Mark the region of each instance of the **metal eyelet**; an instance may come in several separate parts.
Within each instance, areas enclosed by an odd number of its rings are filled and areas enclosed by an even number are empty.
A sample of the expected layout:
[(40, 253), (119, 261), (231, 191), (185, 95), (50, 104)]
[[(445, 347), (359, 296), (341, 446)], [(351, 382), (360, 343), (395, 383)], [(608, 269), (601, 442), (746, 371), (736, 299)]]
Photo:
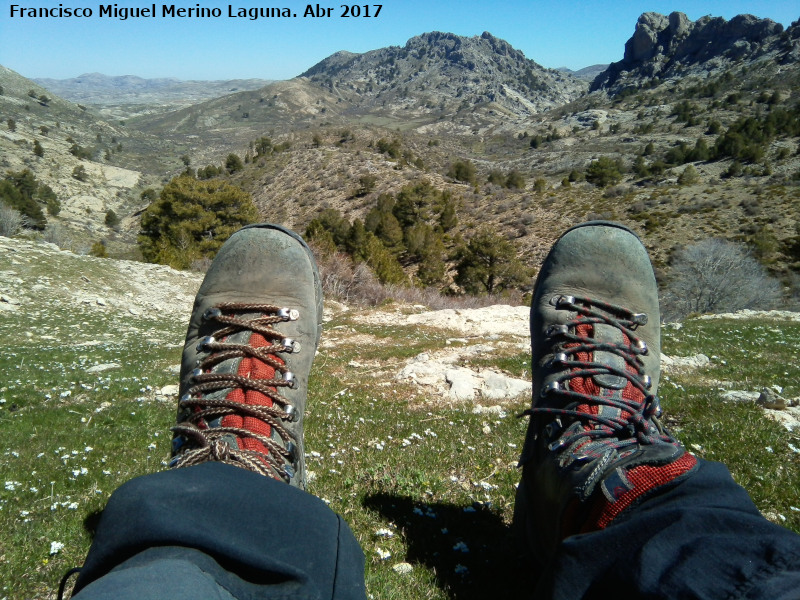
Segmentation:
[(277, 316), (281, 317), (285, 321), (296, 321), (299, 317), (299, 311), (295, 309), (290, 309), (285, 307), (281, 308), (277, 311)]
[(184, 394), (179, 400), (179, 407), (185, 407), (186, 402), (188, 402), (192, 399), (191, 395), (187, 394)]
[(558, 365), (565, 365), (569, 358), (566, 353), (557, 353), (550, 362), (548, 366), (552, 367)]
[(637, 313), (632, 315), (631, 320), (634, 324), (643, 326), (647, 324), (648, 320), (647, 314), (643, 313)]
[(196, 368), (198, 369), (194, 369), (191, 373), (191, 379), (195, 380), (204, 373), (202, 369)]
[(283, 351), (291, 353), (298, 353), (300, 350), (300, 343), (293, 339), (289, 338), (285, 338), (282, 343), (283, 345)]
[(652, 385), (652, 378), (648, 375), (644, 375), (643, 378), (643, 383), (646, 389), (651, 389)]
[(638, 340), (636, 344), (636, 347), (641, 351), (643, 355), (648, 355), (649, 351), (649, 349), (645, 341), (643, 340)]
[(560, 324), (555, 324), (549, 326), (546, 330), (545, 335), (549, 338), (555, 336), (555, 335), (566, 334), (568, 333), (569, 329), (566, 325)]
[(172, 451), (173, 455), (177, 453), (181, 447), (185, 444), (185, 439), (181, 436), (172, 438)]
[(196, 347), (196, 352), (202, 352), (206, 351), (206, 346), (215, 342), (215, 338), (212, 336), (206, 336), (199, 341)]
[(293, 467), (289, 465), (284, 465), (284, 469), (287, 475), (292, 480), (295, 476), (295, 471)]
[(295, 422), (298, 417), (298, 413), (294, 405), (287, 404), (283, 411), (287, 414), (287, 420), (291, 422)]
[(298, 385), (297, 381), (294, 375), (291, 371), (285, 371), (283, 374), (283, 381), (289, 383), (290, 389), (296, 389)]
[(295, 444), (291, 441), (286, 444), (286, 449), (290, 456), (290, 460), (294, 461), (296, 457), (297, 448)]
[(575, 297), (568, 295), (559, 295), (557, 296), (553, 296), (550, 300), (550, 304), (554, 306), (559, 307), (564, 304), (573, 305), (575, 304)]
[(548, 393), (554, 391), (562, 389), (558, 381), (552, 381), (543, 386), (540, 392), (540, 397), (545, 397)]
[(222, 312), (219, 308), (212, 307), (204, 311), (202, 319), (207, 320), (214, 319), (222, 316)]

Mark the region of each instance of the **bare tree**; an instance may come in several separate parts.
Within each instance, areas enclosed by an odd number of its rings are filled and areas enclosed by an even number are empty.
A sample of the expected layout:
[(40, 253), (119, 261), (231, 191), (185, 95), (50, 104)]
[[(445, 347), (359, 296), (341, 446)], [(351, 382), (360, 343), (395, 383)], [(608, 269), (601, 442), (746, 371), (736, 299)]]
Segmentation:
[(20, 232), (22, 228), (27, 225), (27, 221), (26, 217), (16, 210), (5, 204), (0, 201), (0, 236), (11, 237)]
[(46, 242), (52, 243), (63, 249), (69, 249), (72, 247), (73, 241), (69, 232), (65, 227), (58, 223), (48, 223), (42, 235), (42, 239)]
[(768, 276), (761, 265), (744, 246), (719, 239), (707, 239), (687, 247), (679, 252), (674, 262), (671, 277), (662, 298), (662, 311), (665, 318), (682, 318), (691, 313), (716, 313), (748, 309), (767, 309), (776, 305), (781, 297), (781, 287), (778, 281)]

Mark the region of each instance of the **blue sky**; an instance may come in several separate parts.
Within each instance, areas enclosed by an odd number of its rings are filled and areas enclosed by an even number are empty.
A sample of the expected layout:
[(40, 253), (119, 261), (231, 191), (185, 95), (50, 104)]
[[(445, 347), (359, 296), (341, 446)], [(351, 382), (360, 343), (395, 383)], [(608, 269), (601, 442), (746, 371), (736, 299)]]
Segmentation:
[[(307, 3), (294, 0), (215, 0), (175, 1), (177, 7), (221, 7), (221, 18), (160, 18), (161, 6), (173, 2), (155, 2), (159, 18), (119, 19), (97, 17), (101, 0), (0, 0), (0, 63), (28, 77), (67, 78), (90, 72), (148, 77), (176, 77), (184, 79), (220, 79), (243, 78), (284, 79), (294, 77), (337, 50), (362, 52), (390, 45), (402, 45), (411, 37), (434, 29), (472, 37), (487, 31), (507, 41), (544, 67), (566, 66), (573, 69), (622, 59), (625, 41), (632, 35), (638, 16), (643, 12), (684, 12), (693, 20), (708, 14), (729, 19), (742, 12), (770, 18), (787, 26), (800, 17), (798, 0), (661, 1), (593, 0), (574, 1), (532, 0), (384, 0), (379, 17), (341, 18), (341, 1), (312, 3), (333, 8), (331, 18), (302, 18)], [(31, 8), (84, 7), (94, 10), (92, 18), (10, 18), (11, 4)], [(248, 19), (228, 17), (228, 6), (247, 9), (260, 6), (289, 7), (298, 14), (297, 18)], [(119, 7), (150, 7), (152, 0), (116, 0)]]

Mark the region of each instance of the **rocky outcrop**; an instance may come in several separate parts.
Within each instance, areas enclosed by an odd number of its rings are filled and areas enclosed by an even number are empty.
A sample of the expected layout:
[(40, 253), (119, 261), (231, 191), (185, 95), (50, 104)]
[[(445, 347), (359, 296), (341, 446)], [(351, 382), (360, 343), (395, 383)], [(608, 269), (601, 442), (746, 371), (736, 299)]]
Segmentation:
[(776, 60), (784, 60), (796, 49), (797, 39), (792, 37), (797, 27), (796, 23), (785, 33), (782, 25), (768, 19), (761, 19), (751, 15), (739, 15), (728, 21), (723, 18), (706, 16), (692, 22), (684, 13), (674, 12), (667, 16), (652, 12), (640, 15), (633, 36), (626, 42), (623, 60), (612, 64), (592, 82), (591, 90), (606, 89), (616, 91), (629, 85), (640, 85), (649, 79), (656, 77), (662, 79), (685, 74), (693, 68), (709, 70), (744, 59), (753, 60), (770, 53), (775, 54)]

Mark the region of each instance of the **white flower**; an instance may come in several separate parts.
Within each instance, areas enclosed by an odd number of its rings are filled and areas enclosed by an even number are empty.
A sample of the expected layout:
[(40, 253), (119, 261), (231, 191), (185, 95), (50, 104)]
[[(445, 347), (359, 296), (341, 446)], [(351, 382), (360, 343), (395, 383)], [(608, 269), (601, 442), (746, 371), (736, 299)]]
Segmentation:
[(63, 543), (56, 541), (52, 541), (50, 547), (50, 552), (49, 552), (51, 556), (56, 554), (61, 551), (64, 547)]
[(5, 490), (10, 491), (15, 491), (17, 487), (21, 485), (21, 483), (17, 481), (7, 481), (9, 480), (5, 481)]
[(377, 537), (381, 537), (388, 538), (394, 537), (394, 532), (388, 529), (383, 528), (376, 531), (375, 534)]
[(381, 560), (386, 560), (391, 557), (391, 553), (381, 548), (376, 548), (376, 553)]

